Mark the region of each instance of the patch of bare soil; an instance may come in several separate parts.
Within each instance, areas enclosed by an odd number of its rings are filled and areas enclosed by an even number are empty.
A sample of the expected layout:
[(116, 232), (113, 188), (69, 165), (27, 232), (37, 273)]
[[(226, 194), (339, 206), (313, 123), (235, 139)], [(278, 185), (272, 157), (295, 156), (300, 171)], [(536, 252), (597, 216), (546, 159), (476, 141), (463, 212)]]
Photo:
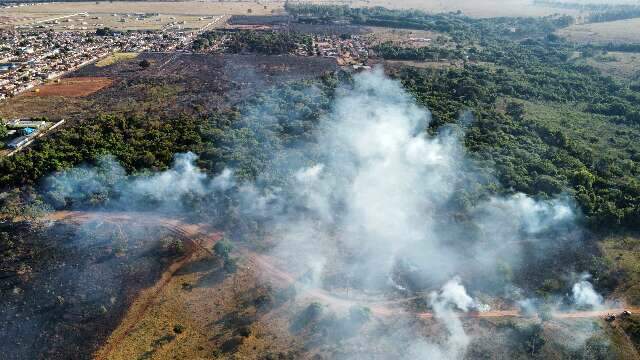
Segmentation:
[(25, 92), (23, 96), (52, 96), (75, 97), (83, 97), (94, 93), (109, 86), (114, 82), (110, 79), (105, 77), (73, 77), (69, 78), (63, 78), (53, 82), (36, 87), (33, 91)]

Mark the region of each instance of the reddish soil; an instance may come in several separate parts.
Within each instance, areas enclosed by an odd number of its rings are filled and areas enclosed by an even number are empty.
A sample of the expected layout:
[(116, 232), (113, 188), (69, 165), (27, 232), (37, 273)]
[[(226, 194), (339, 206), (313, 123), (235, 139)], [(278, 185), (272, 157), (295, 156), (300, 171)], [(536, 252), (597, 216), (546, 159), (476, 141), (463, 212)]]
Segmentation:
[(39, 97), (49, 96), (83, 97), (94, 93), (109, 86), (113, 83), (112, 79), (104, 77), (72, 77), (70, 78), (62, 78), (58, 84), (58, 82), (54, 82), (36, 87), (35, 89), (39, 89), (39, 93), (32, 90), (24, 93), (24, 96), (41, 96)]

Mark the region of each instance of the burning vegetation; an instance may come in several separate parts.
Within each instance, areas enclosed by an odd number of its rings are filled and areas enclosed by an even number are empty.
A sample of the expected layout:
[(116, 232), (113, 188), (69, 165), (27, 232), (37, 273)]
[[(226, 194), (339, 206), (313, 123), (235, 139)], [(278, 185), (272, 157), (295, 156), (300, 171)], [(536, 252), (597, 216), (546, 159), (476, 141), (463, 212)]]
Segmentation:
[[(623, 284), (636, 275), (613, 267), (634, 259), (638, 244), (631, 239), (602, 246), (600, 225), (623, 232), (633, 229), (637, 215), (634, 149), (599, 155), (597, 138), (587, 152), (583, 132), (568, 135), (572, 125), (559, 129), (544, 111), (555, 107), (577, 119), (577, 112), (609, 121), (620, 141), (635, 135), (635, 91), (563, 58), (570, 48), (551, 33), (568, 22), (566, 17), (553, 16), (535, 21), (516, 19), (468, 19), (459, 14), (431, 14), (299, 5), (289, 7), (299, 28), (373, 26), (415, 28), (444, 35), (434, 41), (382, 42), (371, 52), (358, 46), (362, 32), (322, 35), (287, 31), (283, 18), (272, 19), (281, 29), (257, 33), (243, 29), (203, 32), (193, 44), (198, 53), (142, 54), (135, 60), (82, 68), (76, 74), (114, 78), (112, 85), (86, 98), (111, 113), (80, 120), (37, 142), (30, 150), (0, 161), (0, 186), (20, 188), (2, 193), (0, 335), (17, 340), (0, 344), (8, 358), (258, 358), (262, 359), (335, 358), (355, 359), (600, 358), (637, 356), (638, 327), (635, 307), (639, 298)], [(332, 58), (329, 38), (365, 62), (372, 56), (389, 59), (456, 63), (451, 68), (380, 67), (359, 72)], [(248, 26), (261, 19), (237, 18), (235, 25)], [(523, 40), (527, 29), (544, 37)], [(579, 110), (561, 107), (580, 102)]]

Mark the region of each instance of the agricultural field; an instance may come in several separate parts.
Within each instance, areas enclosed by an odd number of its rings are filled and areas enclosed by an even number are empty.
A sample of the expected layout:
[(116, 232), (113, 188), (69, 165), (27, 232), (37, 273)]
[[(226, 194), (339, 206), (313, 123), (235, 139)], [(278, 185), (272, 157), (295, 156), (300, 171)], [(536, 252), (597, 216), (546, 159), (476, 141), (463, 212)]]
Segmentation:
[[(108, 26), (113, 28), (126, 30), (161, 29), (169, 23), (177, 23), (184, 28), (198, 28), (212, 21), (211, 17), (236, 14), (245, 15), (249, 12), (254, 15), (266, 15), (282, 12), (282, 3), (268, 3), (261, 5), (249, 2), (220, 2), (184, 1), (172, 2), (122, 1), (108, 2), (96, 2), (46, 3), (12, 8), (0, 9), (0, 27), (32, 25), (39, 25), (51, 21), (59, 21), (54, 27), (57, 30), (68, 30), (69, 26), (73, 26), (77, 30)], [(134, 14), (159, 14), (154, 16), (138, 16)], [(78, 15), (83, 13), (88, 13), (86, 17)]]

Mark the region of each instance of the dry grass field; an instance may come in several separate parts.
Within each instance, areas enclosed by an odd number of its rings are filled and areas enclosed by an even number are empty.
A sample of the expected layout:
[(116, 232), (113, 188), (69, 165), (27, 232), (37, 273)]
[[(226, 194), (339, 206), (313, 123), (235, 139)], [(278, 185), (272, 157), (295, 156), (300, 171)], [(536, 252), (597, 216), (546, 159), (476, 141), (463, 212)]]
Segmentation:
[[(49, 3), (17, 7), (0, 10), (0, 27), (24, 25), (79, 13), (87, 13), (92, 17), (100, 17), (104, 25), (116, 28), (129, 29), (156, 29), (161, 21), (143, 22), (132, 22), (121, 24), (104, 23), (112, 14), (157, 13), (167, 16), (184, 17), (178, 20), (197, 27), (195, 23), (201, 16), (226, 15), (263, 15), (283, 13), (284, 1), (262, 1), (258, 2), (242, 1), (223, 1), (211, 0), (193, 1), (164, 2), (146, 1), (123, 1), (113, 2), (103, 1), (93, 2)], [(552, 8), (534, 5), (529, 0), (484, 0), (478, 1), (456, 0), (407, 0), (403, 1), (389, 0), (366, 0), (336, 1), (311, 0), (317, 4), (348, 4), (354, 7), (362, 7), (381, 6), (393, 9), (403, 9), (412, 8), (430, 12), (447, 12), (460, 10), (466, 15), (475, 17), (522, 16), (542, 16), (561, 13), (578, 15), (573, 10)]]
[(610, 52), (605, 56), (599, 56), (586, 60), (586, 63), (598, 69), (608, 75), (615, 76), (626, 79), (640, 79), (640, 54), (636, 53), (620, 52)]
[(96, 92), (112, 84), (112, 80), (105, 77), (74, 77), (60, 79), (60, 82), (54, 82), (42, 85), (34, 89), (33, 91), (26, 92), (21, 96), (38, 96), (42, 97), (51, 96), (80, 97), (86, 96)]
[[(166, 2), (142, 1), (124, 1), (112, 2), (102, 1), (95, 2), (48, 3), (12, 8), (0, 9), (0, 27), (33, 24), (64, 17), (60, 22), (59, 27), (71, 25), (65, 21), (68, 17), (73, 20), (78, 20), (76, 16), (70, 17), (68, 16), (81, 13), (88, 13), (87, 25), (100, 23), (113, 28), (134, 30), (145, 29), (156, 29), (170, 21), (185, 22), (184, 27), (201, 27), (212, 20), (199, 18), (220, 15), (266, 15), (283, 12), (283, 2), (267, 2), (259, 4), (253, 2), (227, 1), (223, 2), (213, 1), (188, 1)], [(120, 23), (121, 16), (113, 16), (113, 14), (140, 14), (143, 13), (156, 13), (160, 15), (140, 21), (135, 21), (135, 17), (127, 19), (125, 23)], [(75, 21), (76, 27), (84, 25)], [(96, 17), (100, 19), (91, 19)]]
[(559, 35), (573, 41), (581, 43), (593, 43), (597, 44), (618, 43), (636, 43), (640, 42), (640, 18), (625, 20), (599, 23), (575, 25), (562, 29), (558, 33)]
[(103, 67), (115, 64), (122, 61), (125, 61), (137, 58), (139, 54), (137, 53), (115, 53), (103, 59), (96, 62), (95, 65), (97, 67)]

